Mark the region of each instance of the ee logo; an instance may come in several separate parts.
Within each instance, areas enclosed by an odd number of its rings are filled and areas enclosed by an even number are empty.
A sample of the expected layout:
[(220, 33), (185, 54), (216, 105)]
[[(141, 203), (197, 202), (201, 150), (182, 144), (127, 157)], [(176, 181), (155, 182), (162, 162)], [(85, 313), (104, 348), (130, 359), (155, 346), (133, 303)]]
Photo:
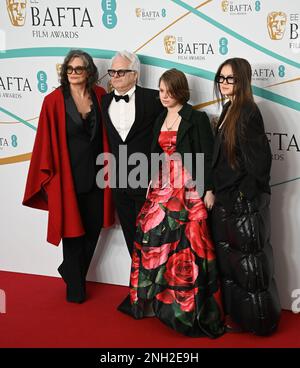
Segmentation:
[(37, 84), (39, 92), (43, 93), (47, 92), (48, 88), (47, 81), (47, 74), (43, 71), (39, 71), (37, 74), (38, 86)]
[(16, 135), (12, 135), (11, 138), (11, 143), (12, 147), (16, 148), (18, 146), (17, 137)]
[(117, 23), (117, 17), (115, 12), (116, 10), (116, 0), (102, 0), (101, 5), (103, 11), (102, 20), (103, 23), (106, 28), (111, 29), (115, 27)]
[(221, 55), (226, 55), (228, 52), (228, 42), (227, 38), (223, 37), (219, 40), (219, 51)]
[(278, 67), (278, 73), (280, 77), (284, 77), (285, 75), (285, 66), (281, 65)]

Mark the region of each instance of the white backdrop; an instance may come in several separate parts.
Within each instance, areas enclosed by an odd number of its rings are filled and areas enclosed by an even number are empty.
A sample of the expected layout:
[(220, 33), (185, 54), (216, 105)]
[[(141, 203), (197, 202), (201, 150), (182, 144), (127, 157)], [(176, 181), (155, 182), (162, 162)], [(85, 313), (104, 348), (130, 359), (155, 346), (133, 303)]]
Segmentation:
[[(191, 103), (205, 110), (212, 117), (219, 113), (212, 92), (213, 86), (212, 79), (219, 64), (227, 58), (236, 56), (247, 58), (253, 66), (253, 89), (256, 101), (262, 111), (273, 154), (272, 181), (272, 239), (275, 261), (275, 272), (283, 307), (290, 310), (292, 289), (300, 289), (300, 257), (299, 242), (300, 134), (299, 115), (300, 107), (300, 9), (298, 0), (278, 0), (186, 1), (106, 0), (91, 0), (84, 2), (80, 0), (11, 0), (18, 4), (19, 16), (14, 18), (5, 0), (0, 0), (0, 175), (1, 184), (0, 199), (1, 217), (0, 270), (46, 275), (59, 276), (56, 270), (62, 259), (61, 247), (56, 247), (46, 243), (47, 213), (21, 206), (27, 172), (43, 97), (59, 85), (56, 67), (71, 48), (82, 48), (93, 56), (101, 75), (105, 75), (109, 62), (115, 51), (125, 49), (136, 52), (142, 61), (141, 86), (157, 88), (157, 80), (165, 69), (175, 67), (185, 72), (188, 78), (191, 90)], [(102, 232), (88, 277), (91, 280), (124, 285), (128, 284), (130, 261), (123, 236), (117, 224), (113, 229)], [(105, 76), (100, 83), (106, 88), (108, 80)], [(171, 48), (166, 48), (166, 41), (170, 42)], [(270, 21), (274, 18), (273, 28)]]

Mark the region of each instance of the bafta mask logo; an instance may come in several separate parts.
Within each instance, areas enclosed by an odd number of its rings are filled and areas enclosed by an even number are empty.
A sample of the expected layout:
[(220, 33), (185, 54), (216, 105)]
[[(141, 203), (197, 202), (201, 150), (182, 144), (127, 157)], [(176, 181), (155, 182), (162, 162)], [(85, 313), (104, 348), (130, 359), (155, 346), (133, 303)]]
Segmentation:
[(228, 10), (229, 5), (229, 1), (225, 0), (221, 2), (222, 11), (225, 12), (229, 11)]
[(11, 23), (14, 26), (24, 26), (25, 22), (26, 14), (26, 10), (27, 0), (6, 0), (7, 5), (7, 9)]
[(280, 12), (273, 12), (269, 13), (267, 19), (267, 24), (269, 35), (272, 40), (281, 40), (283, 37), (285, 30), (286, 26), (287, 16), (284, 12), (278, 11)]
[(166, 35), (164, 38), (164, 44), (165, 50), (167, 54), (174, 54), (175, 52), (176, 44), (176, 40), (175, 36), (170, 35)]
[(137, 8), (135, 9), (136, 15), (138, 18), (142, 16), (141, 15), (142, 9), (141, 8)]
[(62, 65), (61, 63), (56, 63), (56, 69), (58, 80), (59, 82), (61, 78), (61, 73)]

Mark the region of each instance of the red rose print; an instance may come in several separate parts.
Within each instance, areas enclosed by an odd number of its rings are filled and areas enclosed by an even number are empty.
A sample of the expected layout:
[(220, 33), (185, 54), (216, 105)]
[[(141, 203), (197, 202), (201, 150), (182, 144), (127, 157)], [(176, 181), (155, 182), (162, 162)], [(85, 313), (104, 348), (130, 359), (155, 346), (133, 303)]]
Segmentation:
[(139, 217), (139, 221), (141, 228), (144, 233), (146, 233), (161, 223), (165, 216), (165, 213), (157, 203), (151, 203), (151, 205), (147, 205), (148, 212), (147, 210), (147, 213), (143, 207), (142, 211), (144, 215)]
[(165, 188), (155, 188), (151, 193), (151, 200), (152, 200), (157, 203), (164, 203), (168, 201), (171, 197), (173, 194), (173, 188), (169, 186), (171, 185), (168, 183), (167, 183)]
[(139, 243), (135, 242), (134, 243), (134, 248), (140, 250), (142, 247)]
[(194, 283), (197, 278), (198, 274), (198, 267), (195, 263), (195, 257), (189, 248), (188, 248), (172, 255), (169, 259), (166, 265), (166, 271), (164, 276), (168, 283), (172, 286), (190, 286)]
[(185, 312), (192, 312), (195, 308), (195, 296), (198, 292), (198, 288), (193, 288), (195, 289), (184, 291), (176, 291), (169, 289), (167, 289), (160, 293), (156, 295), (156, 299), (164, 303), (165, 304), (170, 304), (174, 303), (174, 301), (180, 305), (180, 309)]
[(175, 294), (176, 302), (181, 305), (180, 306), (181, 310), (185, 311), (186, 312), (192, 312), (195, 308), (195, 296), (198, 292), (198, 288), (193, 288), (195, 289), (184, 291), (175, 291)]
[(200, 223), (197, 221), (191, 221), (186, 224), (185, 233), (187, 238), (190, 242), (192, 248), (199, 257), (205, 258), (209, 261), (215, 259), (214, 248), (212, 241), (210, 239), (208, 234), (206, 230), (206, 222)]
[(188, 217), (190, 221), (200, 221), (207, 218), (207, 211), (205, 206), (202, 200), (200, 199), (196, 200), (193, 200), (189, 201), (189, 209), (188, 213), (189, 213)]
[(142, 263), (144, 268), (149, 270), (150, 269), (154, 269), (160, 266), (166, 262), (171, 249), (175, 249), (179, 241), (177, 241), (173, 243), (166, 243), (159, 247), (143, 247), (142, 250)]
[(183, 202), (181, 202), (178, 198), (174, 197), (173, 197), (167, 202), (166, 206), (168, 210), (173, 211), (180, 211), (185, 208)]
[(132, 287), (138, 287), (139, 271), (139, 269), (138, 268), (133, 271), (131, 271), (130, 278), (130, 283)]
[(139, 268), (140, 263), (140, 259), (136, 251), (134, 251), (132, 255), (132, 262), (131, 267), (135, 269)]
[(129, 291), (131, 304), (133, 304), (138, 301), (137, 290), (133, 288), (130, 288), (130, 293)]
[(175, 293), (174, 291), (170, 289), (167, 289), (162, 292), (156, 295), (156, 299), (164, 303), (165, 304), (172, 304), (175, 300)]

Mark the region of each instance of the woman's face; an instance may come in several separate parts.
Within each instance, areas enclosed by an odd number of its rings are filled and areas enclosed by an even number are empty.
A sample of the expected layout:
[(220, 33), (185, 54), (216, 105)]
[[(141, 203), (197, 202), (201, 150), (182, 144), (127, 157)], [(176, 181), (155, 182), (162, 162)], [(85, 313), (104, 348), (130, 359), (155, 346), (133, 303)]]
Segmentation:
[(234, 77), (233, 71), (231, 65), (227, 64), (222, 67), (219, 77), (223, 77), (228, 79), (226, 80), (225, 78), (221, 84), (219, 81), (219, 87), (221, 94), (228, 97), (229, 98), (233, 96), (234, 94)]
[(160, 100), (163, 106), (167, 108), (171, 108), (176, 106), (177, 104), (178, 106), (178, 101), (170, 95), (168, 90), (167, 86), (163, 80), (160, 81), (159, 90), (159, 94)]
[(67, 66), (67, 74), (70, 85), (77, 85), (86, 84), (87, 82), (88, 74), (83, 60), (79, 57), (74, 57), (74, 58), (70, 60)]

